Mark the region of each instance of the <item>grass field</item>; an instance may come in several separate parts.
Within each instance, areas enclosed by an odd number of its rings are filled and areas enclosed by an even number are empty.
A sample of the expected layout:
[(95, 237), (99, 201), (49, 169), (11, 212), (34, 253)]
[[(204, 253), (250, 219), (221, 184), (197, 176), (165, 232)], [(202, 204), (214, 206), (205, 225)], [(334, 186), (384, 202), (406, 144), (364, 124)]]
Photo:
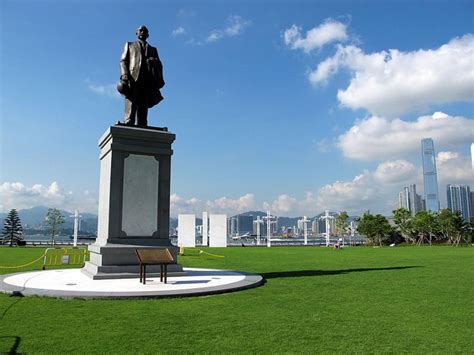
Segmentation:
[[(226, 255), (225, 259), (206, 256), (184, 256), (178, 261), (186, 266), (232, 269), (262, 274), (268, 280), (264, 286), (250, 290), (206, 297), (147, 300), (69, 300), (35, 297), (16, 298), (0, 293), (0, 352), (55, 353), (231, 353), (239, 352), (282, 353), (358, 352), (470, 353), (474, 352), (474, 303), (474, 248), (436, 247), (356, 248), (337, 251), (316, 247), (232, 248), (208, 250), (212, 253)], [(25, 263), (41, 255), (43, 248), (9, 248), (0, 248), (0, 266)], [(0, 268), (0, 273), (12, 272)]]

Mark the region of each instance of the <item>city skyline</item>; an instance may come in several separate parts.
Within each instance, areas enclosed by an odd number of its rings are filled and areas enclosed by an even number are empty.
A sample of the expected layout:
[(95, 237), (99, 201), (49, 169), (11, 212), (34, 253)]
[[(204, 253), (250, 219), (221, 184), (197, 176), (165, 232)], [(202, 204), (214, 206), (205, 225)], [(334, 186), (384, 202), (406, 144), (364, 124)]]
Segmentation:
[(461, 212), (462, 216), (465, 221), (469, 221), (470, 217), (474, 217), (474, 212), (472, 209), (474, 201), (472, 201), (473, 196), (468, 185), (454, 185), (448, 184), (446, 188), (447, 198), (447, 208), (454, 212), (457, 211)]
[[(157, 47), (164, 65), (164, 102), (150, 112), (149, 124), (168, 127), (177, 134), (172, 164), (171, 214), (207, 212), (233, 214), (251, 210), (270, 210), (272, 214), (292, 216), (314, 215), (325, 210), (390, 214), (398, 205), (398, 194), (404, 186), (419, 185), (418, 194), (424, 195), (420, 141), (424, 138), (434, 139), (441, 208), (448, 206), (444, 191), (446, 184), (469, 185), (474, 181), (471, 152), (474, 135), (474, 70), (473, 4), (467, 1), (439, 2), (428, 8), (424, 2), (371, 4), (299, 2), (257, 3), (155, 2), (145, 14), (139, 14), (133, 2), (124, 1), (119, 8), (100, 1), (59, 3), (6, 1), (1, 3), (1, 75), (0, 212), (40, 205), (97, 213), (99, 169), (97, 141), (107, 127), (122, 118), (123, 101), (114, 89), (119, 77), (118, 62), (124, 42), (133, 40), (136, 27), (145, 23), (150, 30), (149, 42)], [(26, 47), (36, 54), (34, 61), (26, 56), (13, 56)], [(22, 28), (19, 42), (17, 28)]]

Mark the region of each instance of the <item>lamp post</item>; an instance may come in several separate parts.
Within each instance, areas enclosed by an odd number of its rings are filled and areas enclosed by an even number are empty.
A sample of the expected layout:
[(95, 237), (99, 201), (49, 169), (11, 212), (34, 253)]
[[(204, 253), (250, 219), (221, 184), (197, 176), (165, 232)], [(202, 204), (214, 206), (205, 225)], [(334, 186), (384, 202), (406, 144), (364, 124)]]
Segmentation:
[(271, 224), (277, 223), (273, 219), (277, 217), (270, 215), (270, 211), (267, 211), (267, 216), (264, 216), (263, 219), (266, 220), (267, 226), (267, 247), (271, 247)]
[(257, 241), (257, 245), (261, 245), (260, 244), (261, 228), (259, 227), (265, 222), (259, 217), (261, 216), (257, 216), (257, 219), (254, 221), (253, 222), (256, 226)]
[(330, 242), (330, 220), (335, 218), (334, 217), (329, 215), (329, 210), (325, 210), (325, 215), (319, 218), (325, 220), (326, 228), (326, 246), (329, 246)]
[(304, 237), (304, 245), (307, 245), (307, 238), (308, 234), (307, 227), (307, 223), (311, 222), (310, 221), (306, 216), (302, 216), (304, 217), (299, 221), (301, 221), (303, 225)]
[(80, 218), (83, 216), (79, 215), (79, 212), (76, 208), (74, 215), (71, 215), (69, 216), (74, 218), (74, 231), (73, 246), (75, 247), (77, 246), (78, 232), (79, 228), (79, 224)]

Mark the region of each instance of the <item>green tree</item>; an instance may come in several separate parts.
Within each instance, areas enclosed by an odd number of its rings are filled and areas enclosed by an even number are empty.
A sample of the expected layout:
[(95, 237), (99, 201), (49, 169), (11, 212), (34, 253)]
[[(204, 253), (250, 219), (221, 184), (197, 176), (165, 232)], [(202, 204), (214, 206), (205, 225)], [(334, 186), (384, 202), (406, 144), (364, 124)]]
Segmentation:
[(349, 222), (348, 221), (349, 217), (347, 213), (348, 212), (342, 211), (344, 212), (339, 213), (336, 218), (336, 228), (339, 236), (339, 233), (342, 237), (343, 241), (343, 246), (344, 244), (344, 237), (347, 233), (347, 230), (349, 226)]
[(454, 215), (450, 209), (443, 209), (439, 212), (438, 217), (439, 231), (443, 239), (448, 241), (448, 244), (454, 244), (456, 239), (456, 230), (454, 224)]
[(417, 244), (420, 245), (427, 241), (432, 245), (432, 240), (440, 230), (438, 222), (438, 218), (437, 214), (431, 211), (418, 211), (412, 221), (413, 229), (418, 236)]
[(4, 219), (4, 224), (2, 236), (2, 244), (9, 244), (10, 247), (12, 247), (14, 243), (18, 244), (18, 242), (23, 240), (23, 231), (20, 219), (16, 210), (17, 209), (11, 209), (8, 214), (5, 220)]
[(456, 235), (454, 241), (453, 245), (458, 246), (459, 246), (460, 242), (465, 241), (467, 244), (470, 234), (471, 230), (470, 229), (471, 225), (464, 220), (462, 215), (460, 211), (454, 211), (452, 219), (452, 223), (455, 235)]
[(48, 231), (51, 236), (51, 241), (52, 245), (56, 244), (54, 239), (57, 234), (59, 234), (60, 231), (64, 222), (64, 218), (61, 213), (58, 209), (53, 209), (49, 208), (46, 217), (46, 224)]
[(397, 229), (404, 239), (409, 242), (414, 243), (416, 242), (416, 236), (413, 235), (412, 221), (412, 217), (410, 211), (405, 208), (398, 208), (400, 209), (393, 210), (394, 220)]
[(474, 217), (473, 215), (470, 219), (469, 223), (467, 225), (468, 233), (467, 231), (466, 241), (468, 245), (471, 245), (474, 239)]
[(360, 220), (358, 226), (358, 231), (366, 236), (369, 241), (374, 244), (378, 244), (382, 247), (383, 242), (387, 240), (392, 234), (393, 230), (388, 221), (385, 217), (379, 214), (375, 215), (371, 215), (370, 213), (365, 213)]

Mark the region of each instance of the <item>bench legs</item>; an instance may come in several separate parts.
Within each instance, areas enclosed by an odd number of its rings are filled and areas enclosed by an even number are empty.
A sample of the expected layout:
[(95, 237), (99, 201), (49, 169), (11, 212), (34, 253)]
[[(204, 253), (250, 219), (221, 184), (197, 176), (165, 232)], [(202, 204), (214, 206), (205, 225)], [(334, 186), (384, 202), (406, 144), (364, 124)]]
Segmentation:
[(160, 281), (163, 282), (163, 279), (165, 284), (167, 283), (167, 264), (160, 264)]
[[(160, 266), (160, 282), (164, 282), (166, 285), (167, 281), (167, 264), (159, 264)], [(146, 264), (144, 264), (140, 263), (140, 273), (139, 271), (140, 279), (140, 283), (146, 284)]]

